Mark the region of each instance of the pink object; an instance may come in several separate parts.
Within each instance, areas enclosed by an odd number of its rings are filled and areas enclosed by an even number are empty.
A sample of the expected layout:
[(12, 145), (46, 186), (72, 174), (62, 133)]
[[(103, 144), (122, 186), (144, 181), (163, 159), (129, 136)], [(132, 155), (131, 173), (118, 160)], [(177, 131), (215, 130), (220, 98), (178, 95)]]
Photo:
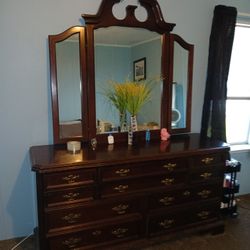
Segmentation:
[(161, 131), (161, 140), (164, 141), (168, 140), (170, 138), (170, 134), (168, 132), (166, 128), (162, 128)]

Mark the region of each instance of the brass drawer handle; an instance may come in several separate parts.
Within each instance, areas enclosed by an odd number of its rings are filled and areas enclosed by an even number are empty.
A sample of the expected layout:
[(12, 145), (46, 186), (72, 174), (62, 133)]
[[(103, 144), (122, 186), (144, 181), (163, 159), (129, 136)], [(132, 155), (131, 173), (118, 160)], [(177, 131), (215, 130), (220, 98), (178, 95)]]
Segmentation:
[(174, 183), (174, 178), (166, 178), (163, 180), (161, 180), (161, 184), (162, 183), (166, 185), (170, 185)]
[(68, 200), (69, 201), (73, 201), (77, 199), (80, 194), (81, 193), (71, 193), (73, 192), (69, 193), (65, 195), (63, 195), (63, 198)]
[(128, 185), (120, 185), (116, 187), (115, 186), (114, 190), (120, 192), (118, 193), (123, 193), (124, 192), (128, 189)]
[(128, 211), (126, 211), (129, 207), (129, 205), (121, 204), (117, 206), (112, 208), (112, 210), (116, 212), (117, 214), (121, 215), (126, 213)]
[(162, 221), (158, 224), (165, 229), (167, 229), (171, 227), (171, 225), (172, 227), (174, 223), (174, 219), (170, 219)]
[(206, 172), (202, 174), (199, 176), (205, 179), (209, 179), (212, 175), (212, 173), (211, 173)]
[(165, 168), (169, 171), (173, 171), (173, 169), (178, 165), (175, 163), (169, 163), (164, 165), (163, 164), (163, 168)]
[(169, 197), (167, 196), (159, 200), (159, 202), (166, 206), (171, 204), (174, 200), (174, 197)]
[(210, 212), (208, 211), (202, 211), (196, 215), (201, 219), (207, 219), (210, 214)]
[(211, 191), (209, 190), (203, 190), (200, 192), (198, 192), (198, 194), (201, 198), (205, 199), (208, 198), (211, 193)]
[(191, 195), (191, 192), (187, 190), (183, 192), (183, 196), (187, 196), (186, 197)]
[(82, 215), (80, 214), (82, 213), (71, 213), (67, 215), (63, 217), (62, 216), (62, 220), (63, 220), (70, 224), (75, 223), (77, 222)]
[(125, 236), (126, 235), (124, 234), (128, 232), (128, 229), (126, 228), (117, 228), (119, 229), (112, 230), (112, 234), (118, 238), (121, 238)]
[(102, 231), (100, 230), (95, 230), (97, 231), (93, 231), (92, 234), (94, 236), (98, 236), (102, 234)]
[(71, 174), (67, 176), (62, 178), (62, 180), (68, 182), (68, 184), (75, 183), (77, 180), (78, 179), (81, 177), (79, 175), (75, 175)]
[(201, 160), (204, 164), (207, 164), (205, 165), (212, 163), (210, 162), (214, 161), (214, 158), (212, 157), (207, 157)]
[(80, 238), (76, 238), (72, 237), (67, 240), (65, 240), (61, 243), (64, 245), (68, 247), (69, 248), (74, 248), (83, 240)]
[(115, 173), (120, 176), (127, 176), (130, 171), (130, 169), (120, 169), (115, 172)]

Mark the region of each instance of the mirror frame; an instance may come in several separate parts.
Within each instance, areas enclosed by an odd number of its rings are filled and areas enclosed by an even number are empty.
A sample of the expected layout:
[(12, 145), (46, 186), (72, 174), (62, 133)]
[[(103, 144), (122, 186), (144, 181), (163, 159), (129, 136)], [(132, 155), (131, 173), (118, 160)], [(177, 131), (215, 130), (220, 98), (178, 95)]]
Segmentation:
[[(49, 45), (50, 61), (50, 81), (51, 85), (52, 105), (53, 134), (54, 143), (61, 143), (65, 142), (69, 140), (88, 140), (88, 129), (89, 125), (88, 120), (88, 116), (87, 85), (87, 76), (86, 53), (86, 46), (85, 27), (79, 26), (74, 26), (59, 34), (53, 35), (48, 36)], [(59, 109), (58, 90), (57, 68), (56, 53), (56, 44), (65, 40), (75, 34), (79, 34), (79, 47), (80, 81), (82, 93), (81, 94), (81, 101), (82, 131), (82, 135), (78, 136), (61, 138), (60, 135)]]
[[(175, 34), (171, 34), (169, 35), (170, 55), (170, 87), (170, 93), (173, 93), (172, 92), (173, 81), (174, 67), (174, 42), (176, 42), (184, 49), (188, 52), (188, 56), (187, 75), (187, 96), (186, 107), (185, 111), (186, 115), (185, 127), (181, 128), (172, 128), (171, 124), (172, 118), (172, 112), (170, 113), (169, 114), (168, 120), (170, 121), (168, 125), (169, 125), (168, 130), (169, 130), (171, 134), (176, 134), (190, 132), (191, 130), (191, 119), (192, 97), (192, 89), (193, 67), (193, 63), (194, 45), (188, 43), (182, 38), (179, 35)], [(171, 109), (172, 111), (172, 94), (171, 94), (169, 100), (170, 101)]]
[[(169, 34), (174, 28), (175, 24), (171, 23), (166, 23), (163, 18), (161, 10), (157, 0), (138, 0), (140, 5), (146, 9), (147, 13), (147, 19), (142, 22), (138, 21), (135, 15), (136, 6), (132, 5), (128, 5), (126, 8), (126, 15), (124, 19), (120, 20), (115, 17), (112, 11), (114, 5), (121, 2), (120, 0), (103, 0), (99, 9), (96, 15), (83, 14), (82, 16), (86, 24), (86, 32), (88, 48), (87, 52), (88, 70), (88, 74), (89, 98), (90, 102), (89, 109), (89, 121), (92, 125), (89, 129), (89, 139), (96, 138), (98, 142), (107, 142), (107, 134), (96, 134), (96, 113), (95, 90), (95, 84), (94, 39), (94, 30), (105, 27), (116, 26), (141, 28), (159, 33), (162, 37), (162, 48), (161, 69), (163, 80), (163, 89), (161, 99), (161, 127), (168, 127), (168, 122), (167, 117), (169, 117), (170, 107), (167, 100), (170, 92), (169, 83), (169, 47), (167, 44)], [(119, 141), (127, 141), (127, 135), (126, 131), (121, 133), (113, 133), (116, 142)], [(159, 138), (159, 130), (151, 130), (151, 139)], [(144, 137), (145, 131), (136, 131), (136, 138)]]
[[(81, 15), (85, 22), (85, 26), (74, 26), (59, 34), (55, 35), (49, 35), (50, 80), (51, 84), (52, 109), (53, 129), (54, 144), (64, 143), (70, 140), (77, 140), (85, 142), (90, 142), (92, 138), (97, 138), (98, 143), (107, 143), (107, 134), (96, 134), (96, 113), (95, 90), (94, 31), (99, 28), (114, 26), (142, 28), (151, 31), (156, 32), (161, 35), (162, 44), (161, 63), (162, 83), (161, 106), (160, 114), (161, 118), (160, 128), (167, 128), (171, 134), (176, 134), (190, 132), (191, 126), (191, 109), (192, 87), (193, 61), (193, 45), (187, 43), (178, 35), (169, 33), (173, 30), (175, 24), (165, 22), (159, 5), (157, 0), (138, 0), (139, 4), (147, 10), (147, 19), (144, 21), (138, 21), (135, 15), (136, 6), (132, 5), (127, 5), (125, 18), (121, 20), (116, 18), (112, 11), (114, 5), (124, 0), (103, 0), (96, 15), (84, 14)], [(73, 35), (79, 33), (80, 74), (81, 88), (82, 136), (69, 137), (65, 138), (60, 138), (58, 91), (57, 66), (56, 61), (56, 44), (63, 41)], [(175, 41), (179, 43), (181, 47), (188, 51), (188, 70), (187, 74), (188, 84), (186, 111), (186, 126), (183, 128), (171, 128), (172, 114), (172, 95), (174, 43)], [(127, 131), (120, 133), (113, 133), (116, 142), (127, 141)], [(159, 130), (151, 130), (151, 138), (159, 140), (160, 135)], [(135, 137), (145, 139), (145, 131), (136, 131)]]

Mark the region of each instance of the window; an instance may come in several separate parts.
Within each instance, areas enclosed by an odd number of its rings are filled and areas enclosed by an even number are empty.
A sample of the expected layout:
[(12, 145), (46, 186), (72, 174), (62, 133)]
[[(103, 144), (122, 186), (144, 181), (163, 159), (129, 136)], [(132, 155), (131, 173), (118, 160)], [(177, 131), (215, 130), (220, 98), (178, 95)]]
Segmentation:
[(235, 35), (231, 59), (230, 67), (227, 85), (227, 92), (226, 115), (226, 127), (227, 139), (228, 143), (233, 144), (250, 144), (250, 25), (237, 24), (235, 31)]

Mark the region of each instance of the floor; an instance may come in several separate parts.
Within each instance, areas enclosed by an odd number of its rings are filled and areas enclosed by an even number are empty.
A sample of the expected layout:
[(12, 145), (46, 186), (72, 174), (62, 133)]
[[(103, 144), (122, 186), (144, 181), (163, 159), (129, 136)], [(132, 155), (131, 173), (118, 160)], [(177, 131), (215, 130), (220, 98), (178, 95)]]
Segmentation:
[[(134, 245), (128, 246), (125, 248), (118, 248), (121, 250), (249, 250), (250, 248), (250, 194), (238, 197), (238, 209), (239, 215), (237, 218), (233, 218), (229, 217), (225, 218), (225, 231), (223, 234), (215, 235), (208, 234), (200, 236), (196, 235), (189, 237), (185, 237), (181, 239), (164, 242), (154, 242), (152, 246), (140, 249)], [(15, 248), (14, 246), (19, 243), (22, 239), (17, 239), (2, 241), (0, 241), (0, 250), (36, 250), (35, 241), (33, 237), (30, 237), (18, 246)]]

